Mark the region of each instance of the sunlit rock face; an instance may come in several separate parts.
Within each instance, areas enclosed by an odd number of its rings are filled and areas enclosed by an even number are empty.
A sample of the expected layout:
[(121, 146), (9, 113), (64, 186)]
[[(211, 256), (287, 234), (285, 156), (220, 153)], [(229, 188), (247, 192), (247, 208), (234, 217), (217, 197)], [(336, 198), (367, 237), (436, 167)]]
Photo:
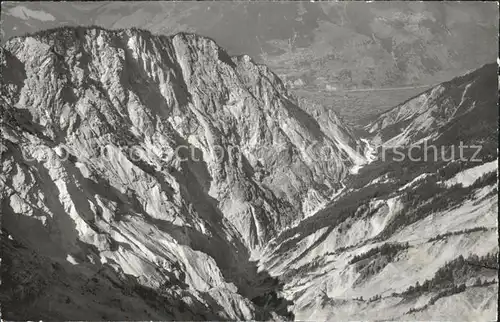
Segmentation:
[[(249, 261), (251, 255), (257, 256), (264, 245), (280, 231), (309, 214), (338, 190), (350, 167), (364, 162), (364, 157), (357, 152), (359, 143), (334, 115), (320, 125), (289, 95), (280, 79), (265, 66), (255, 64), (248, 56), (231, 57), (211, 39), (189, 34), (158, 36), (139, 30), (110, 31), (92, 28), (63, 28), (9, 40), (1, 50), (2, 132), (1, 153), (2, 217), (4, 233), (13, 236), (4, 243), (9, 255), (5, 269), (21, 281), (23, 272), (20, 268), (41, 264), (38, 275), (22, 283), (6, 300), (27, 306), (18, 318), (37, 318), (33, 312), (44, 312), (45, 318), (106, 319), (118, 318), (197, 319), (264, 319), (286, 315), (286, 306), (250, 301), (266, 293), (273, 283)], [(43, 309), (51, 301), (67, 303), (52, 310)], [(39, 295), (28, 297), (26, 289)], [(89, 286), (89, 279), (102, 286)], [(80, 290), (70, 294), (67, 288)], [(112, 293), (119, 292), (114, 303)]]
[[(499, 287), (495, 267), (498, 261), (497, 152), (497, 67), (490, 65), (437, 86), (385, 112), (366, 128), (369, 136), (359, 139), (329, 108), (296, 100), (273, 72), (244, 55), (232, 58), (211, 39), (185, 33), (165, 37), (138, 30), (111, 31), (95, 28), (63, 28), (9, 40), (1, 50), (1, 111), (2, 281), (0, 292), (3, 318), (15, 320), (41, 319), (66, 320), (390, 320), (494, 320)], [(447, 161), (421, 162), (381, 160), (379, 146), (405, 148), (424, 139), (438, 146), (481, 144), (480, 162)]]
[[(495, 64), (487, 64), (478, 69), (433, 87), (426, 91), (381, 114), (365, 128), (373, 137), (373, 141), (386, 147), (407, 146), (425, 141), (432, 141), (444, 136), (444, 142), (449, 142), (454, 139), (470, 140), (470, 136), (464, 134), (470, 131), (468, 127), (481, 134), (497, 130), (488, 123), (489, 118), (495, 118), (495, 110), (490, 107), (495, 104), (497, 93), (497, 73)], [(467, 123), (460, 126), (462, 133), (457, 135), (457, 124)], [(482, 125), (477, 126), (474, 121)]]

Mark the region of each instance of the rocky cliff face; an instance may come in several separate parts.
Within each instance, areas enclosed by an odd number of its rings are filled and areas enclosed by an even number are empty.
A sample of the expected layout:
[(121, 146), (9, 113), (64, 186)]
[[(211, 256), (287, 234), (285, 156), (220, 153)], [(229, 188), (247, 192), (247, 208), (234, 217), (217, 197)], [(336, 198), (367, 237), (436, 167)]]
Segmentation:
[[(110, 320), (164, 320), (417, 319), (422, 320), (493, 319), (496, 312), (498, 282), (494, 265), (498, 262), (496, 113), (497, 75), (490, 66), (440, 85), (382, 115), (370, 127), (371, 137), (358, 140), (336, 115), (323, 107), (296, 100), (273, 72), (245, 56), (231, 57), (211, 39), (184, 33), (166, 37), (138, 30), (111, 31), (95, 28), (63, 28), (12, 39), (1, 49), (1, 112), (2, 280), (0, 298), (5, 319)], [(479, 163), (457, 159), (422, 162), (377, 160), (376, 147), (387, 145), (403, 148), (424, 138), (438, 145), (465, 143), (483, 145)], [(473, 307), (477, 310), (460, 310), (456, 307)]]
[[(329, 131), (302, 110), (286, 90), (279, 78), (264, 66), (255, 64), (248, 56), (231, 57), (211, 39), (189, 34), (158, 36), (139, 30), (110, 31), (90, 28), (63, 28), (9, 40), (2, 49), (2, 175), (2, 216), (7, 264), (2, 266), (10, 281), (23, 281), (3, 299), (10, 304), (12, 318), (33, 318), (34, 312), (42, 312), (46, 318), (83, 318), (75, 313), (82, 311), (86, 319), (132, 318), (189, 319), (236, 319), (265, 318), (287, 313), (276, 298), (273, 305), (261, 299), (271, 289), (277, 289), (271, 277), (257, 271), (249, 256), (258, 256), (263, 245), (277, 233), (322, 205), (339, 187), (349, 168), (365, 161), (356, 151), (359, 144), (335, 117), (328, 119)], [(22, 277), (36, 265), (41, 265), (38, 275), (26, 280)], [(112, 292), (119, 292), (118, 302), (110, 304)], [(81, 289), (81, 294), (67, 293), (68, 289)], [(27, 309), (20, 312), (14, 303), (25, 305)], [(45, 310), (50, 303), (65, 303)]]
[[(447, 82), (438, 85), (416, 96), (380, 115), (370, 124), (366, 128), (370, 134), (374, 137), (374, 141), (387, 147), (406, 146), (427, 140), (432, 141), (443, 135), (447, 136), (446, 141), (451, 141), (448, 131), (457, 136), (457, 124), (465, 131), (471, 128), (479, 131), (483, 135), (496, 130), (486, 121), (490, 118), (495, 118), (495, 111), (490, 107), (495, 104), (497, 93), (497, 79), (496, 66), (488, 63), (479, 69)], [(468, 125), (474, 118), (483, 125), (472, 126)], [(461, 136), (463, 140), (470, 141), (471, 137)]]

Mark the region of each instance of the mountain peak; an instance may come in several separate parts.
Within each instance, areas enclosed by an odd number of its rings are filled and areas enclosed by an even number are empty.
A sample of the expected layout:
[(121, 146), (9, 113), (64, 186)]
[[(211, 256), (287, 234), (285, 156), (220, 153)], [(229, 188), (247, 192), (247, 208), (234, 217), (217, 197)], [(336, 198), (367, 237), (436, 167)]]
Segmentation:
[[(384, 318), (400, 318), (431, 297), (414, 292), (434, 292), (437, 297), (463, 292), (466, 287), (439, 283), (433, 272), (454, 256), (431, 251), (441, 244), (460, 253), (481, 251), (485, 257), (470, 260), (489, 264), (492, 260), (493, 218), (482, 217), (493, 205), (491, 172), (492, 161), (462, 172), (462, 163), (432, 163), (432, 175), (421, 163), (373, 161), (376, 150), (370, 141), (358, 138), (329, 107), (294, 98), (271, 68), (256, 63), (247, 55), (231, 57), (210, 38), (188, 33), (160, 36), (138, 29), (108, 30), (97, 27), (64, 27), (9, 40), (1, 50), (1, 152), (2, 246), (7, 259), (1, 263), (9, 293), (1, 298), (13, 319), (122, 320), (279, 320), (295, 318), (288, 310), (293, 309), (298, 319), (345, 319), (344, 312), (388, 312)], [(492, 125), (496, 75), (486, 77), (480, 72), (434, 88), (384, 114), (372, 126), (371, 131), (400, 146), (429, 135), (447, 143), (466, 136), (472, 143), (486, 142), (488, 149), (482, 156), (493, 157)], [(410, 267), (421, 275), (402, 279), (394, 269)], [(469, 246), (445, 243), (474, 233)], [(481, 126), (468, 128), (468, 113), (478, 114)], [(468, 229), (453, 232), (455, 219)], [(399, 300), (410, 293), (413, 302)], [(427, 279), (425, 291), (417, 281)], [(359, 294), (374, 296), (365, 302)], [(415, 257), (433, 261), (417, 263)], [(468, 270), (459, 282), (468, 281)], [(432, 216), (440, 225), (427, 221)], [(479, 222), (489, 227), (473, 227)]]
[[(232, 58), (210, 38), (188, 33), (180, 33), (170, 36), (157, 36), (139, 29), (109, 30), (93, 27), (63, 27), (13, 39), (6, 43), (5, 48), (11, 54), (2, 63), (8, 71), (16, 61), (24, 72), (8, 79), (3, 88), (11, 106), (11, 112), (19, 117), (21, 112), (30, 120), (29, 124), (21, 122), (21, 130), (29, 130), (49, 148), (64, 144), (77, 159), (88, 159), (88, 165), (105, 173), (112, 173), (100, 155), (99, 147), (111, 145), (122, 150), (126, 145), (141, 149), (150, 154), (137, 164), (129, 160), (130, 172), (107, 178), (117, 188), (122, 189), (133, 173), (148, 173), (149, 168), (165, 169), (171, 166), (159, 157), (163, 154), (198, 180), (207, 199), (213, 198), (218, 202), (214, 209), (194, 212), (221, 212), (242, 236), (250, 249), (258, 248), (276, 232), (302, 217), (328, 199), (335, 191), (339, 181), (360, 158), (353, 154), (359, 142), (351, 138), (346, 141), (348, 130), (335, 118), (329, 121), (337, 125), (336, 131), (329, 131), (296, 105), (277, 75), (264, 66), (255, 64), (248, 56)], [(203, 165), (196, 161), (180, 162), (174, 153), (179, 146), (198, 151), (203, 157)], [(144, 189), (132, 184), (131, 189), (153, 204), (159, 204), (155, 211), (161, 211), (171, 201), (153, 201)], [(165, 177), (156, 183), (180, 179), (169, 173), (157, 172), (154, 176)], [(321, 160), (321, 148), (331, 146), (331, 159)], [(226, 154), (223, 159), (217, 159), (215, 153), (222, 148)], [(230, 152), (232, 147), (237, 148), (238, 154)], [(283, 207), (291, 209), (284, 216)], [(259, 159), (262, 165), (256, 168)]]

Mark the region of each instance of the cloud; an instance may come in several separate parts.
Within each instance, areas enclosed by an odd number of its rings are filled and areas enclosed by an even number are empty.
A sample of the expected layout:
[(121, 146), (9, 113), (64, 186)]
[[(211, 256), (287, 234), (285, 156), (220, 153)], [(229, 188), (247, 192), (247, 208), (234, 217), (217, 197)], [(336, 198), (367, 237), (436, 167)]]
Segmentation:
[(35, 19), (43, 21), (54, 21), (55, 17), (50, 14), (43, 11), (40, 11), (32, 10), (22, 6), (17, 6), (9, 10), (9, 14), (16, 17), (20, 18), (24, 20), (31, 19)]

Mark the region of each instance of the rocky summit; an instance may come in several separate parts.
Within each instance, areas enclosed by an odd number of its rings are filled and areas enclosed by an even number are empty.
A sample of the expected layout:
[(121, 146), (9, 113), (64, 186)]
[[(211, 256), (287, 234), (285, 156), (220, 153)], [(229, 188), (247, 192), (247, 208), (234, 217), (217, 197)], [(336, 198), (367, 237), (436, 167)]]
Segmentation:
[[(494, 319), (498, 286), (494, 267), (498, 257), (496, 209), (496, 141), (492, 137), (497, 91), (496, 69), (492, 65), (434, 88), (376, 118), (361, 137), (327, 107), (297, 99), (274, 72), (245, 55), (231, 56), (212, 39), (187, 32), (164, 37), (139, 29), (108, 30), (97, 27), (61, 27), (9, 39), (1, 49), (1, 192), (2, 234), (1, 291), (2, 317), (9, 320), (230, 320), (457, 319)], [(458, 142), (457, 132), (469, 129), (469, 144), (484, 143), (480, 163), (444, 160), (433, 164), (392, 162), (381, 158), (380, 148), (388, 146), (406, 148), (424, 138), (441, 144)], [(451, 307), (468, 302), (476, 310), (466, 314)], [(473, 115), (478, 118), (482, 130), (469, 119)]]
[[(251, 318), (257, 310), (250, 300), (260, 294), (253, 286), (256, 272), (250, 261), (275, 234), (308, 215), (327, 201), (340, 187), (338, 183), (352, 166), (365, 162), (364, 156), (355, 151), (362, 145), (336, 117), (331, 120), (336, 126), (325, 129), (298, 106), (298, 102), (288, 93), (280, 79), (265, 66), (255, 64), (248, 56), (231, 57), (212, 40), (192, 34), (156, 36), (141, 30), (110, 31), (96, 28), (63, 28), (9, 40), (2, 50), (2, 115), (2, 167), (3, 227), (17, 240), (33, 247), (44, 262), (62, 265), (61, 270), (80, 274), (76, 280), (96, 275), (100, 282), (103, 268), (138, 279), (137, 285), (156, 292), (162, 288), (180, 303), (188, 296), (184, 304), (208, 308), (215, 303), (223, 309), (213, 311), (217, 318)], [(51, 292), (35, 282), (37, 290), (47, 297), (46, 301), (60, 301), (59, 296), (68, 296), (68, 305), (63, 312), (46, 311), (55, 317), (74, 318), (80, 310), (89, 310), (86, 318), (101, 319), (99, 305), (106, 306), (97, 291), (95, 304), (85, 309), (77, 297), (86, 298), (87, 292), (66, 295), (63, 290)], [(125, 296), (121, 305), (125, 313), (107, 313), (109, 318), (125, 316), (149, 318), (148, 313), (127, 304)], [(196, 307), (192, 313), (166, 312), (160, 318), (190, 319), (203, 316)], [(327, 161), (319, 161), (324, 147), (332, 148)], [(22, 313), (31, 318), (29, 309)], [(69, 288), (77, 288), (71, 281)]]

